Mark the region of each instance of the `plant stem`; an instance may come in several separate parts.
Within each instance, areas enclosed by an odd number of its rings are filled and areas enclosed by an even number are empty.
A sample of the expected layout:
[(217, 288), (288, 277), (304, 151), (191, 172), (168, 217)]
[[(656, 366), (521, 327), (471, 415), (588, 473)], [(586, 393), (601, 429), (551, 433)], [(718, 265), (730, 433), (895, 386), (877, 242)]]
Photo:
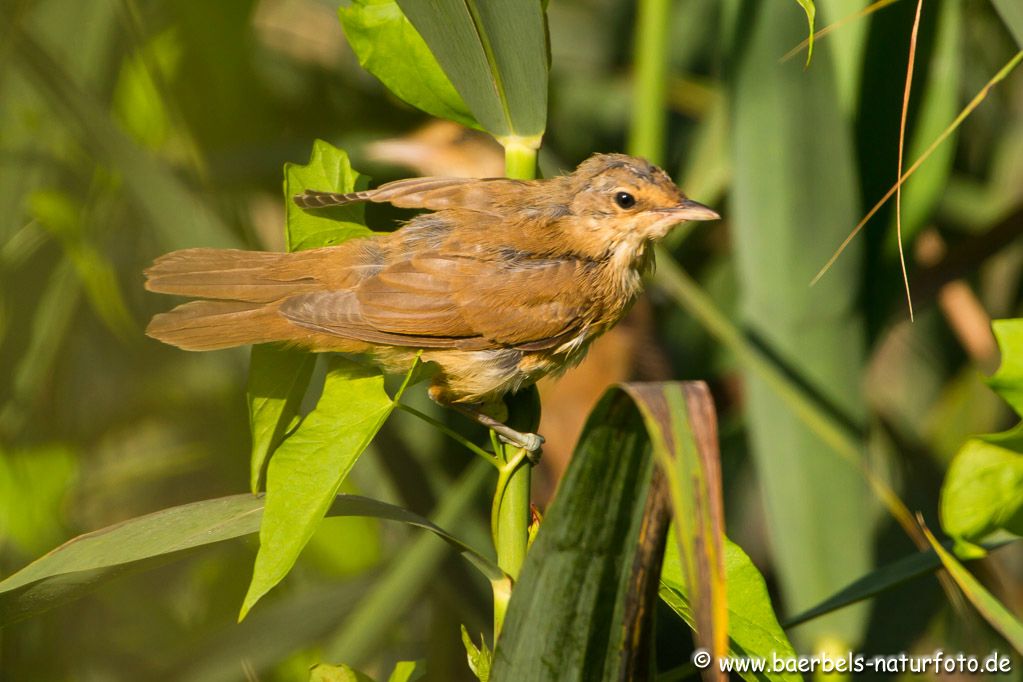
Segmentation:
[[(527, 550), (530, 513), (531, 467), (524, 450), (503, 443), (491, 432), (495, 452), (502, 463), (499, 467), (499, 478), (492, 506), (492, 526), (498, 565), (513, 581), (518, 579)], [(540, 138), (506, 138), (499, 140), (505, 148), (506, 175), (511, 178), (528, 180), (535, 178), (537, 153)], [(495, 643), (500, 632), (511, 591), (509, 586), (494, 586), (494, 629)]]
[(632, 120), (629, 133), (628, 148), (631, 154), (645, 157), (655, 165), (663, 165), (666, 126), (665, 105), (667, 89), (667, 63), (669, 18), (671, 5), (670, 0), (642, 0), (639, 4), (635, 40), (635, 57)]
[(505, 137), (498, 140), (503, 146), (505, 150), (505, 166), (506, 176), (510, 178), (528, 180), (534, 179), (536, 175), (537, 151), (540, 141), (540, 137)]

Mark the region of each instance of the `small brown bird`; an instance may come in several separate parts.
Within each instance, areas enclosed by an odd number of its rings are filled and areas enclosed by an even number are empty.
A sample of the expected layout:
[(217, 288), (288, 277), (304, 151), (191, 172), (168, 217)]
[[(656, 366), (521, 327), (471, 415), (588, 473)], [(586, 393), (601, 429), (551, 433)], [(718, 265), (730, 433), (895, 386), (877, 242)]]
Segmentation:
[(187, 350), (209, 350), (278, 341), (312, 350), (366, 355), (386, 373), (406, 373), (418, 353), (438, 367), (428, 393), (433, 400), (465, 412), (513, 444), (535, 452), (543, 442), (539, 435), (519, 433), (484, 413), (504, 395), (578, 364), (592, 341), (620, 320), (642, 289), (642, 275), (652, 266), (652, 244), (681, 221), (719, 219), (717, 212), (685, 197), (664, 171), (641, 159), (619, 154), (595, 154), (570, 174), (543, 180), (420, 178), (391, 182), (372, 190), (343, 194), (309, 190), (293, 199), (307, 210), (359, 201), (388, 202), (395, 206), (433, 211), (416, 217), (395, 232), (350, 240), (340, 245), (292, 253), (190, 248), (163, 255), (146, 272), (149, 291), (200, 298), (153, 317), (147, 335)]

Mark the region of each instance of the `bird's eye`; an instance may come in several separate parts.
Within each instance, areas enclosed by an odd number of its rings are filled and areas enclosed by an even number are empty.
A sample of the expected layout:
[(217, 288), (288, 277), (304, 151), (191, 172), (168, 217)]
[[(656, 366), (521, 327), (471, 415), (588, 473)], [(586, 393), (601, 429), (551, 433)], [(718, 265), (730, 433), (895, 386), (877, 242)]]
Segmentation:
[(636, 204), (636, 200), (634, 196), (628, 192), (620, 191), (615, 194), (614, 201), (620, 208), (627, 209), (631, 208)]

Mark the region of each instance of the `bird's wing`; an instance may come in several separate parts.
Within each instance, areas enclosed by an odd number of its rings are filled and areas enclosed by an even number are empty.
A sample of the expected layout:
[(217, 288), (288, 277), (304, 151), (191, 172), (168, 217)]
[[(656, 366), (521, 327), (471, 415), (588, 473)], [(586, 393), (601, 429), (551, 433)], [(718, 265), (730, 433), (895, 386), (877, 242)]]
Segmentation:
[(293, 297), (283, 304), (280, 311), (293, 323), (319, 332), (371, 342), (415, 347), (478, 349), (513, 347), (534, 350), (555, 347), (583, 330), (588, 306), (587, 287), (582, 285), (588, 263), (566, 259), (502, 259), (486, 260), (436, 252), (428, 252), (386, 267), (348, 291), (312, 292)]
[(306, 208), (317, 208), (341, 205), (362, 201), (391, 204), (400, 208), (426, 209), (434, 211), (455, 208), (486, 212), (494, 207), (493, 197), (512, 192), (524, 181), (499, 178), (474, 179), (442, 177), (426, 177), (401, 180), (387, 183), (375, 189), (342, 194), (309, 190), (293, 198), (297, 205)]

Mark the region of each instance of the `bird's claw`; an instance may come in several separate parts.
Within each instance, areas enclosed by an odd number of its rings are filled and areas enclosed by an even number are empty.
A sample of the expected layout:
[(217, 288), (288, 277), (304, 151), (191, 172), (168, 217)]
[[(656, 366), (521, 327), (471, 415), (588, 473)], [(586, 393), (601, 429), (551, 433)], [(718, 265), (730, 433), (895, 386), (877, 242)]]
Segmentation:
[(541, 448), (545, 441), (541, 435), (534, 433), (519, 433), (512, 437), (500, 435), (499, 439), (508, 444), (521, 448), (526, 451), (526, 456), (533, 465), (539, 464), (541, 453)]

